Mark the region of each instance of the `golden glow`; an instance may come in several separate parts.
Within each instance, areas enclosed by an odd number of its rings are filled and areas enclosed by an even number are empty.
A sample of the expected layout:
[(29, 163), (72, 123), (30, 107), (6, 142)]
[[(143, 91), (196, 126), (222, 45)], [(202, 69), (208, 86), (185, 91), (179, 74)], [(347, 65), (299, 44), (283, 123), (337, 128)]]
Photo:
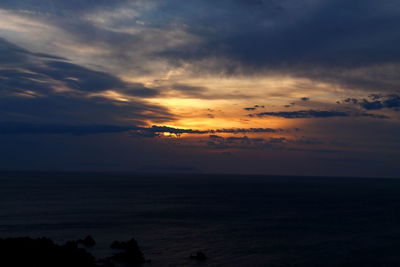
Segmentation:
[(117, 92), (112, 90), (107, 90), (109, 91), (105, 91), (97, 93), (93, 93), (88, 96), (91, 97), (102, 97), (117, 101), (126, 102), (130, 101), (129, 100), (129, 98), (120, 93)]
[[(336, 91), (329, 89), (328, 84), (312, 82), (306, 79), (297, 79), (290, 77), (277, 76), (273, 77), (233, 78), (223, 78), (209, 77), (205, 79), (201, 79), (186, 77), (181, 83), (199, 90), (196, 95), (189, 96), (190, 92), (181, 91), (173, 92), (174, 85), (169, 81), (161, 79), (151, 85), (163, 86), (167, 89), (161, 89), (160, 97), (149, 99), (151, 103), (167, 107), (172, 113), (177, 115), (177, 119), (170, 123), (175, 127), (202, 130), (221, 128), (279, 128), (298, 127), (302, 120), (291, 120), (275, 117), (251, 117), (247, 115), (270, 111), (280, 111), (285, 110), (284, 106), (297, 101), (297, 105), (301, 105), (300, 97), (313, 95), (313, 101), (321, 101), (335, 97)], [(252, 107), (256, 105), (265, 107), (254, 110), (247, 110), (243, 108)], [(168, 78), (173, 79), (173, 74), (167, 73)], [(181, 70), (176, 70), (174, 74), (179, 74)], [(302, 87), (297, 90), (293, 90), (294, 87)]]

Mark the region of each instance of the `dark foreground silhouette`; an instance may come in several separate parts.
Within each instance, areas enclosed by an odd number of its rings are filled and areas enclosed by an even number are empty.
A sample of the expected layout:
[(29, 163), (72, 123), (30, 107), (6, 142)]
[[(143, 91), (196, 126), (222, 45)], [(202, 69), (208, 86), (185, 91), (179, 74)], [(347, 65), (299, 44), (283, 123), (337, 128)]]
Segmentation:
[(58, 245), (51, 240), (45, 237), (35, 239), (28, 237), (12, 238), (0, 239), (0, 265), (11, 267), (21, 266), (44, 267), (93, 267), (97, 266), (110, 267), (114, 267), (116, 262), (133, 265), (146, 263), (146, 261), (135, 239), (124, 242), (115, 241), (111, 247), (120, 250), (119, 252), (110, 257), (101, 259), (97, 259), (83, 248), (78, 247), (78, 243), (88, 247), (95, 245), (95, 241), (90, 235), (85, 238), (74, 241), (69, 241), (62, 245)]
[(83, 239), (80, 239), (76, 241), (78, 242), (76, 243), (81, 244), (87, 247), (91, 247), (95, 246), (96, 243), (92, 236), (89, 235), (87, 236)]
[(113, 255), (110, 259), (118, 262), (122, 262), (130, 264), (141, 264), (146, 262), (143, 254), (140, 249), (136, 240), (132, 239), (126, 242), (115, 241), (111, 244), (111, 248), (120, 250), (122, 251), (118, 253)]

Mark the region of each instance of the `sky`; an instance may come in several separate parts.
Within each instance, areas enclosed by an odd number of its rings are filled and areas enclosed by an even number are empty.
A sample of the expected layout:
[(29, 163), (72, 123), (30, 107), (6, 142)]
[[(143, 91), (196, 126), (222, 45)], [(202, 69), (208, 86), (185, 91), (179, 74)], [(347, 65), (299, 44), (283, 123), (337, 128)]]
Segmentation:
[(400, 2), (396, 0), (189, 0), (1, 0), (0, 9), (0, 170), (115, 171), (303, 175), (400, 177)]

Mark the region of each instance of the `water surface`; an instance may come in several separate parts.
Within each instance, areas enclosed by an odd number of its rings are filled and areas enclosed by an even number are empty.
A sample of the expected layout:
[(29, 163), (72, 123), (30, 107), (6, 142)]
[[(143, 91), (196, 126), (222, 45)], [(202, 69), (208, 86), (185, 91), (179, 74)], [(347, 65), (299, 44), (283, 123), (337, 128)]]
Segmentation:
[[(132, 237), (137, 239), (146, 257), (152, 259), (152, 266), (359, 266), (400, 266), (400, 258), (397, 253), (400, 249), (400, 179), (387, 179), (238, 176), (220, 175), (157, 175), (86, 173), (9, 173), (0, 173), (0, 237), (29, 236), (35, 237), (46, 236), (60, 243), (92, 234), (98, 243), (91, 252), (98, 256), (106, 256), (113, 252), (107, 246), (114, 240), (126, 240)], [(203, 250), (210, 258), (201, 263), (194, 262), (187, 257), (196, 250)]]

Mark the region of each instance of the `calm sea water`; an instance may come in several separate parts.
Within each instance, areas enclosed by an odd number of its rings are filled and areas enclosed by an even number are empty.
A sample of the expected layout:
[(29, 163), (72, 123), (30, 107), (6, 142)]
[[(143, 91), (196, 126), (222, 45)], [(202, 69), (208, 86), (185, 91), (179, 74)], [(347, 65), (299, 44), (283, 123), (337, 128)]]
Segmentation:
[[(237, 176), (183, 175), (146, 176), (140, 175), (85, 173), (0, 173), (0, 237), (30, 236), (34, 237), (47, 236), (60, 243), (90, 234), (99, 242), (91, 252), (97, 256), (106, 256), (113, 252), (107, 247), (114, 240), (127, 240), (133, 237), (137, 239), (146, 257), (152, 259), (152, 266), (400, 266), (400, 180), (394, 179), (318, 178)], [(210, 257), (207, 261), (200, 263), (188, 259), (189, 254), (200, 249)]]

